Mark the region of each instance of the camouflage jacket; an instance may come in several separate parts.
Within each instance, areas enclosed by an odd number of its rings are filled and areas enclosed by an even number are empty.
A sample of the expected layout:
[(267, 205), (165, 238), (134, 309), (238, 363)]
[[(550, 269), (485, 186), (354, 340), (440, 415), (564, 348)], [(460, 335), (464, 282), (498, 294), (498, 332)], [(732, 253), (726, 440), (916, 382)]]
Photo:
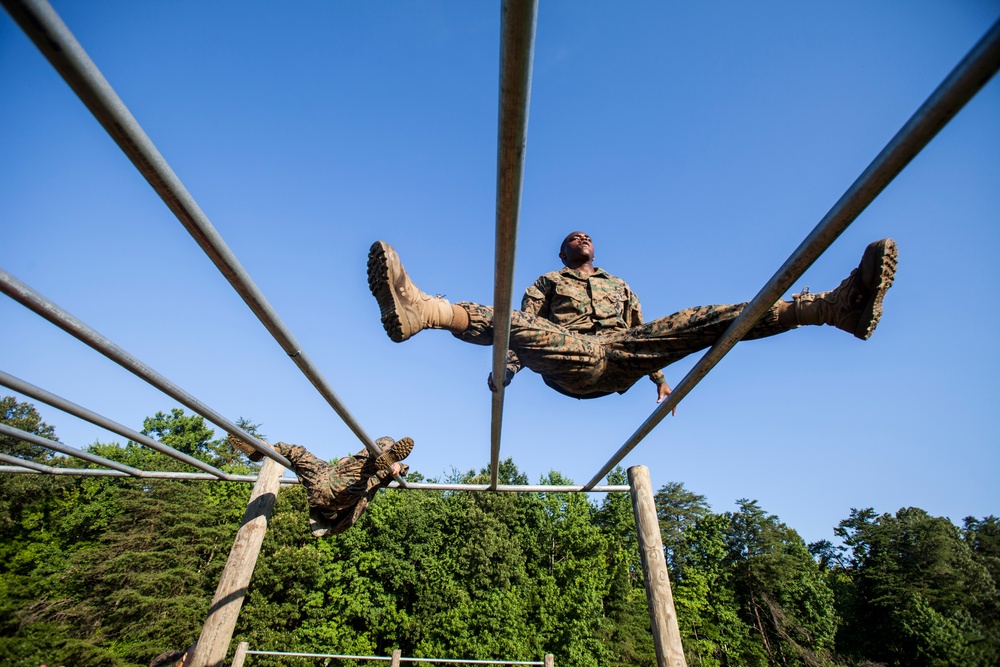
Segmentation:
[[(627, 329), (643, 324), (643, 319), (639, 299), (625, 281), (598, 267), (591, 276), (584, 276), (576, 270), (566, 267), (560, 270), (547, 273), (539, 277), (526, 291), (521, 304), (521, 312), (541, 317), (576, 333), (594, 335)], [(509, 350), (507, 369), (514, 373), (520, 371), (521, 365), (514, 352)], [(648, 375), (654, 383), (661, 384), (666, 381), (661, 370)]]

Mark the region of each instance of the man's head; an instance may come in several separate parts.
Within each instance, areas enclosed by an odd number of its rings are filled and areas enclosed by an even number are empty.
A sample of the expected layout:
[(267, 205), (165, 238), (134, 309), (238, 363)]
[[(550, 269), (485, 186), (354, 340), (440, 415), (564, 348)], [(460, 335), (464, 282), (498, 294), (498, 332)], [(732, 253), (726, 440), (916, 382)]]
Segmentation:
[(565, 237), (560, 247), (559, 257), (565, 265), (571, 268), (576, 268), (584, 264), (594, 261), (594, 250), (593, 243), (588, 234), (578, 231), (574, 231)]

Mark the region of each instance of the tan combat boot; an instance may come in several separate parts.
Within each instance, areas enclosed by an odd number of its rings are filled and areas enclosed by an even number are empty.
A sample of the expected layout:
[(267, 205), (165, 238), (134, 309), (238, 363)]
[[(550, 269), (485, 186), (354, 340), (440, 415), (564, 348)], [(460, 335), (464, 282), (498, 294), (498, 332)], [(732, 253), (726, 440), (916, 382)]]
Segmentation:
[(871, 336), (882, 314), (882, 300), (893, 281), (897, 263), (897, 248), (893, 239), (883, 239), (868, 245), (858, 266), (835, 290), (816, 294), (809, 293), (807, 288), (803, 293), (793, 295), (795, 317), (798, 325), (812, 325), (827, 324), (848, 332), (865, 341)]
[(369, 287), (379, 304), (383, 326), (392, 341), (397, 342), (404, 341), (426, 328), (446, 328), (452, 323), (453, 315), (451, 304), (441, 297), (432, 297), (419, 290), (408, 277), (394, 249), (384, 241), (376, 241), (370, 249), (367, 268)]
[(236, 450), (242, 452), (247, 455), (250, 460), (254, 462), (260, 462), (263, 458), (263, 454), (255, 449), (242, 439), (232, 434), (228, 434), (227, 439), (230, 445)]
[(410, 437), (405, 437), (400, 440), (393, 443), (392, 438), (380, 438), (376, 441), (380, 446), (382, 450), (382, 454), (376, 459), (375, 464), (376, 468), (381, 471), (388, 471), (394, 463), (400, 462), (404, 459), (412, 452), (414, 446), (414, 442)]

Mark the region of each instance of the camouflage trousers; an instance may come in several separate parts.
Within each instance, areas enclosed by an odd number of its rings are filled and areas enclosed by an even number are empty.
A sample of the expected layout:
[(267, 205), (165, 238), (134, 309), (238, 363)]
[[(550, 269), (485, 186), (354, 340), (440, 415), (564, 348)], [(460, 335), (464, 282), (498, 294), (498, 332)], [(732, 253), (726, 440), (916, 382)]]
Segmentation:
[[(744, 309), (744, 304), (715, 305), (690, 308), (636, 327), (593, 334), (576, 333), (543, 318), (518, 311), (512, 313), (510, 347), (522, 365), (542, 375), (546, 383), (563, 393), (580, 398), (588, 398), (615, 392), (623, 392), (644, 376), (661, 369), (693, 353), (710, 347)], [(469, 328), (455, 337), (474, 344), (493, 345), (493, 308), (461, 301), (460, 304), (469, 313)], [(745, 339), (764, 338), (795, 328), (778, 324), (777, 308), (773, 308), (746, 334)]]
[[(332, 465), (320, 459), (301, 446), (280, 442), (274, 445), (275, 449), (290, 461), (306, 492), (314, 534), (340, 533), (355, 524), (380, 487), (388, 485), (393, 479), (389, 472), (377, 470), (374, 459), (367, 450), (363, 449), (354, 455), (342, 458)], [(384, 449), (393, 443), (392, 438), (381, 438), (376, 441)], [(405, 464), (400, 464), (405, 471)]]

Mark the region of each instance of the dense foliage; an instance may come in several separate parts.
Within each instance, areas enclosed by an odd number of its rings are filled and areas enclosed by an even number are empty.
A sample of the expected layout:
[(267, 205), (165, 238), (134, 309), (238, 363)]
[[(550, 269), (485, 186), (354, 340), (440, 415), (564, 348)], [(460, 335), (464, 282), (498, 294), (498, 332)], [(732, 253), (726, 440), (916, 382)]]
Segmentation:
[[(385, 656), (397, 647), (407, 656), (531, 660), (553, 652), (558, 666), (655, 666), (631, 503), (626, 493), (590, 501), (582, 494), (503, 494), (381, 491), (357, 526), (335, 538), (315, 539), (309, 533), (304, 492), (296, 485), (281, 491), (235, 636), (257, 649)], [(838, 545), (825, 541), (806, 546), (797, 533), (750, 500), (741, 499), (733, 512), (713, 513), (703, 497), (671, 482), (657, 492), (656, 503), (688, 664), (708, 667), (734, 665), (994, 665), (1000, 662), (1000, 601), (995, 583), (1000, 575), (1000, 524), (995, 517), (967, 518), (961, 527), (913, 507), (879, 516), (869, 509), (855, 510), (835, 530)], [(250, 492), (249, 485), (121, 478), (0, 474), (0, 664), (33, 667), (40, 663), (90, 666), (145, 665), (160, 652), (189, 645), (197, 636)], [(146, 419), (144, 433), (191, 455), (235, 472), (253, 468), (217, 439), (201, 418), (175, 410)], [(143, 469), (180, 470), (186, 466), (136, 444), (93, 444), (91, 452)], [(31, 405), (0, 398), (0, 421), (47, 438), (56, 436)], [(88, 467), (42, 449), (0, 436), (0, 451), (52, 466)], [(529, 482), (508, 460), (498, 471), (502, 484)], [(252, 665), (308, 664), (301, 660), (253, 656)], [(446, 481), (482, 482), (487, 471), (467, 471)], [(553, 471), (540, 483), (569, 483)], [(615, 470), (608, 481), (624, 484), (624, 472)]]

